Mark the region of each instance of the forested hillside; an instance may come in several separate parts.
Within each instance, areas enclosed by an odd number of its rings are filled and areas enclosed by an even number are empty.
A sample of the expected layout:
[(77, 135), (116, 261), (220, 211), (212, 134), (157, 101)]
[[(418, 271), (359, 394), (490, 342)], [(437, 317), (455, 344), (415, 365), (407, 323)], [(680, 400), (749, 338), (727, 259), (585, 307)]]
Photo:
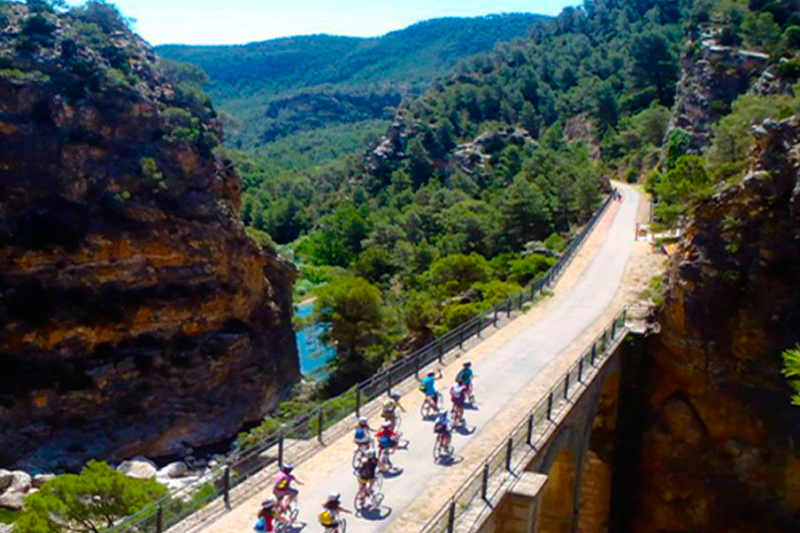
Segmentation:
[[(589, 4), (586, 10), (568, 9), (556, 19), (538, 23), (526, 39), (500, 45), (495, 51), (477, 56), (453, 74), (441, 77), (427, 93), (402, 105), (387, 133), (370, 147), (365, 156), (346, 158), (319, 172), (277, 174), (256, 157), (239, 154), (238, 162), (246, 181), (243, 209), (244, 222), (266, 241), (270, 235), (300, 266), (301, 278), (296, 289), (297, 298), (312, 293), (318, 297), (319, 318), (334, 323), (328, 339), (340, 348), (334, 376), (345, 382), (365, 374), (404, 348), (412, 347), (457, 325), (545, 272), (575, 228), (586, 220), (596, 206), (609, 177), (619, 173), (634, 181), (659, 164), (661, 143), (667, 129), (679, 74), (679, 59), (685, 13), (675, 2), (600, 2)], [(359, 323), (356, 332), (346, 325)]]
[[(269, 151), (262, 156), (278, 168), (302, 166), (288, 157), (277, 162), (283, 149), (307, 151), (308, 147), (296, 133), (310, 130), (326, 139), (324, 150), (312, 150), (312, 163), (327, 162), (341, 154), (350, 153), (365, 144), (365, 134), (384, 130), (401, 98), (416, 94), (428, 87), (431, 80), (452, 70), (460, 59), (492, 49), (496, 43), (527, 36), (530, 26), (542, 17), (526, 14), (510, 14), (476, 18), (450, 18), (431, 20), (376, 38), (357, 38), (322, 35), (295, 37), (237, 46), (162, 46), (157, 49), (162, 56), (198, 66), (211, 77), (207, 89), (218, 107), (230, 116), (227, 126), (229, 146), (250, 149), (264, 146)], [(343, 124), (351, 125), (362, 134), (353, 139), (336, 126)], [(385, 121), (379, 126), (373, 124), (375, 120)]]

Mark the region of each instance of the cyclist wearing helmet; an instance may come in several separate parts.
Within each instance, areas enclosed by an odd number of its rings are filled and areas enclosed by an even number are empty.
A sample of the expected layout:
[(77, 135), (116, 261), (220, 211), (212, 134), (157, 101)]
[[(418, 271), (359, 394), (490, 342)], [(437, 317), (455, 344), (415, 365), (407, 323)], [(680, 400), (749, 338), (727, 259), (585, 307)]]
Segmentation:
[(365, 456), (358, 468), (359, 490), (360, 495), (363, 491), (365, 494), (371, 492), (376, 476), (379, 461), (378, 460), (377, 455), (374, 449), (369, 449), (365, 454)]
[(392, 430), (396, 429), (397, 423), (397, 407), (403, 412), (406, 411), (400, 403), (400, 393), (393, 391), (389, 394), (389, 398), (384, 402), (381, 416), (386, 421), (390, 422), (392, 426)]
[(439, 411), (437, 420), (434, 426), (434, 432), (436, 433), (440, 448), (446, 448), (450, 445), (451, 439), (451, 422), (447, 415), (449, 414), (443, 409)]
[(286, 511), (298, 495), (298, 490), (291, 485), (295, 483), (302, 485), (302, 482), (293, 475), (294, 465), (290, 463), (283, 465), (280, 473), (276, 477), (273, 489), (273, 493), (279, 503), (281, 509)]
[(474, 402), (473, 385), (473, 381), (474, 373), (472, 369), (472, 364), (469, 360), (463, 363), (463, 367), (457, 376), (457, 379), (460, 379), (466, 387), (468, 396), (472, 397)]
[(328, 496), (326, 500), (323, 504), (323, 510), (318, 517), (321, 524), (325, 529), (326, 533), (338, 533), (340, 530), (340, 519), (339, 514), (343, 512), (350, 514), (351, 512), (341, 506), (341, 494), (337, 492), (331, 492)]
[(457, 424), (463, 421), (463, 413), (467, 395), (467, 388), (462, 379), (458, 377), (456, 383), (451, 388), (450, 392), (451, 398), (454, 424)]
[(354, 441), (358, 448), (365, 449), (371, 447), (371, 434), (372, 428), (369, 426), (367, 417), (360, 416), (354, 434)]
[(420, 388), (426, 397), (425, 401), (434, 409), (438, 409), (438, 394), (435, 387), (435, 383), (436, 379), (441, 379), (442, 377), (441, 371), (435, 372), (431, 370), (423, 380)]
[(270, 497), (262, 502), (262, 506), (258, 514), (258, 521), (256, 522), (255, 531), (262, 533), (273, 533), (275, 530), (275, 520), (284, 520), (278, 509), (278, 502), (276, 498)]

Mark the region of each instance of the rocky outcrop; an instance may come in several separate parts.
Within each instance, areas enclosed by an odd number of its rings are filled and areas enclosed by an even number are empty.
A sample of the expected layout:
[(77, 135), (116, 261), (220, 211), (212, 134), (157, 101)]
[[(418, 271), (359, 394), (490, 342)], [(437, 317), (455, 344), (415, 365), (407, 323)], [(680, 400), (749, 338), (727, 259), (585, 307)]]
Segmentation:
[(300, 377), (291, 319), (292, 269), (248, 238), (238, 220), (240, 180), (230, 164), (217, 154), (220, 134), (212, 107), (197, 90), (166, 76), (152, 50), (107, 12), (106, 4), (96, 3), (92, 9), (56, 14), (45, 9), (36, 15), (18, 3), (7, 6), (8, 22), (0, 34), (0, 370), (0, 464), (34, 469), (74, 469), (90, 458), (117, 460), (138, 455), (153, 457), (230, 437), (246, 422), (257, 420), (276, 402), (283, 389)]
[(632, 530), (640, 532), (714, 531), (771, 532), (800, 530), (800, 409), (790, 404), (790, 389), (781, 373), (781, 352), (800, 341), (800, 171), (800, 116), (783, 122), (765, 124), (751, 171), (742, 183), (727, 188), (698, 206), (669, 269), (665, 304), (657, 317), (662, 331), (649, 340), (641, 387), (646, 411), (636, 467), (637, 485), (626, 489), (635, 496)]
[(676, 102), (672, 119), (669, 126), (669, 131), (679, 128), (689, 132), (691, 136), (688, 152), (697, 155), (712, 142), (712, 126), (730, 111), (731, 103), (739, 96), (749, 90), (751, 77), (758, 75), (766, 66), (769, 56), (758, 52), (737, 49), (718, 45), (712, 38), (705, 40), (692, 42), (688, 52), (684, 53), (681, 58), (682, 73), (678, 84)]
[(22, 471), (11, 471), (0, 469), (0, 509), (7, 509), (15, 511), (21, 510), (24, 505), (24, 500), (33, 488), (32, 479), (30, 475)]

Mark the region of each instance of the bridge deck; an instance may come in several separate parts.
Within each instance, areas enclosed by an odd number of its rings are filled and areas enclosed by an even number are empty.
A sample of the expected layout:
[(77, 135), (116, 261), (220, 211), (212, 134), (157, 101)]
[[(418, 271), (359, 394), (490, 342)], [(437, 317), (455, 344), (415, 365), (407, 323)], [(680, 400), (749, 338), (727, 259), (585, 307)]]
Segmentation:
[[(633, 247), (639, 195), (633, 188), (622, 185), (623, 202), (613, 204), (579, 256), (556, 288), (556, 297), (537, 307), (470, 351), (467, 356), (474, 362), (479, 409), (465, 412), (471, 435), (454, 435), (457, 462), (451, 466), (434, 465), (432, 454), (434, 439), (431, 422), (423, 421), (419, 417), (420, 394), (414, 391), (401, 401), (409, 412), (403, 417), (402, 432), (411, 442), (409, 449), (395, 454), (393, 463), (403, 471), (400, 475), (386, 479), (383, 486), (384, 506), (380, 511), (365, 517), (348, 516), (348, 532), (382, 531), (387, 529), (414, 531), (447, 500), (449, 494), (441, 483), (450, 484), (461, 470), (459, 464), (475, 463), (485, 456), (481, 446), (469, 445), (476, 441), (491, 442), (495, 419), (501, 419), (521, 393), (529, 394), (531, 382), (608, 312), (620, 287)], [(321, 504), (328, 492), (335, 490), (342, 493), (345, 506), (351, 509), (357, 486), (352, 470), (352, 438), (349, 434), (334, 442), (297, 468), (297, 476), (306, 483), (300, 487), (300, 519), (308, 524), (304, 531), (321, 531), (316, 519)], [(271, 493), (271, 487), (265, 485), (265, 489), (203, 529), (209, 532), (251, 531), (261, 501)], [(457, 361), (446, 368), (441, 388), (449, 387), (461, 365)], [(531, 407), (538, 399), (532, 396), (527, 403)], [(377, 420), (371, 420), (373, 427), (379, 424)]]

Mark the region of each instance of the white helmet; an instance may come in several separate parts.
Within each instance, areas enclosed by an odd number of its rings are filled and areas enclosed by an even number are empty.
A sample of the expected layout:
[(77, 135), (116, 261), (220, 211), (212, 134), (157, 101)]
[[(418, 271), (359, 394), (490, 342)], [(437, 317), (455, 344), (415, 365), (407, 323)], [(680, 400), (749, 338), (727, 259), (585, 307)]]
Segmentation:
[(365, 452), (366, 457), (373, 458), (376, 456), (376, 452), (375, 449), (371, 448)]
[(393, 391), (389, 393), (390, 398), (397, 400), (401, 398), (401, 397), (400, 393), (396, 391)]
[(369, 422), (368, 421), (367, 417), (363, 416), (362, 416), (358, 418), (358, 421), (359, 425), (365, 425)]
[(273, 497), (268, 498), (262, 502), (262, 506), (267, 508), (271, 508), (277, 504), (277, 499)]
[(393, 401), (391, 400), (386, 400), (383, 405), (385, 406), (383, 407), (392, 407), (395, 405)]
[(327, 498), (327, 502), (331, 503), (334, 502), (339, 502), (342, 495), (338, 492), (330, 492)]

